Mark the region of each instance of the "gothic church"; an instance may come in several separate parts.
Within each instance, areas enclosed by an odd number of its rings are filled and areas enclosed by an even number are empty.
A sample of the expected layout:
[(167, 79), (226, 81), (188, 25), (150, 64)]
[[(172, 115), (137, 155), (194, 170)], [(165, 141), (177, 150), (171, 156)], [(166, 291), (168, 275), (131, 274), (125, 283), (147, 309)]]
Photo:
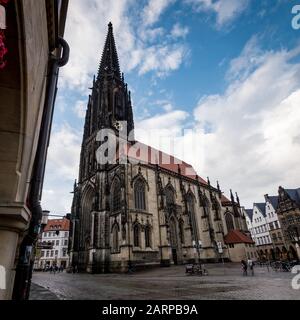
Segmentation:
[(192, 166), (184, 162), (178, 164), (178, 159), (171, 156), (168, 164), (162, 161), (166, 154), (149, 146), (143, 145), (149, 156), (146, 161), (98, 164), (95, 153), (100, 143), (95, 139), (100, 128), (110, 128), (118, 134), (118, 121), (127, 121), (129, 131), (134, 129), (133, 114), (130, 93), (120, 71), (112, 25), (110, 22), (97, 77), (94, 77), (92, 91), (88, 101), (80, 159), (79, 178), (75, 183), (71, 217), (70, 248), (70, 264), (77, 267), (79, 271), (96, 273), (107, 272), (126, 272), (130, 267), (167, 266), (197, 261), (214, 262), (224, 259), (231, 260), (226, 239), (229, 233), (235, 230), (247, 237), (247, 228), (244, 214), (238, 198), (235, 200), (231, 192), (231, 201), (223, 195), (218, 184), (214, 187), (207, 181), (198, 176)]

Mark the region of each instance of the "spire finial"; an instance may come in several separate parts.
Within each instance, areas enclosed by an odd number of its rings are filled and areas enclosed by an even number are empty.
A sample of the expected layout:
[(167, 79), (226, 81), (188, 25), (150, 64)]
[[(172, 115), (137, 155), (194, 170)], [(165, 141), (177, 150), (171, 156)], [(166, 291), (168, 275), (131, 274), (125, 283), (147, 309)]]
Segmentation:
[(113, 31), (112, 23), (110, 21), (108, 25), (108, 30), (102, 55), (97, 77), (98, 79), (104, 76), (107, 72), (109, 73), (113, 73), (117, 78), (121, 79), (121, 75), (120, 70), (118, 58), (117, 51), (114, 38)]
[(236, 196), (237, 203), (240, 205), (240, 200), (237, 192), (235, 192)]
[(210, 187), (210, 181), (208, 176), (207, 178), (207, 182)]

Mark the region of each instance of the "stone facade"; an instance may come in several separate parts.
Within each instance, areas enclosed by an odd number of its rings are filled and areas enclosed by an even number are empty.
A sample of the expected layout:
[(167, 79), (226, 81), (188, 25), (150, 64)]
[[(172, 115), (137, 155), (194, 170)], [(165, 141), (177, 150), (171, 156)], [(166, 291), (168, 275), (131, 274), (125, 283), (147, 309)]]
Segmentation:
[[(5, 56), (7, 62), (5, 67), (0, 70), (0, 199), (0, 265), (5, 269), (6, 277), (5, 291), (0, 288), (0, 299), (10, 299), (12, 295), (20, 244), (25, 235), (33, 213), (28, 206), (28, 200), (32, 179), (34, 163), (36, 157), (47, 88), (48, 82), (47, 73), (49, 61), (49, 52), (56, 56), (56, 27), (63, 28), (66, 14), (53, 11), (54, 5), (57, 1), (49, 1), (22, 0), (18, 1), (9, 1), (5, 4), (7, 29), (4, 30), (8, 52)], [(66, 9), (67, 1), (61, 1), (61, 12)], [(60, 15), (60, 23), (56, 25), (55, 18)]]
[[(198, 261), (213, 262), (218, 261), (222, 258), (229, 260), (227, 247), (224, 242), (224, 236), (228, 231), (225, 219), (225, 212), (234, 218), (234, 228), (245, 229), (246, 225), (239, 203), (224, 197), (218, 185), (214, 187), (207, 181), (198, 176), (192, 166), (162, 152), (134, 140), (134, 132), (125, 137), (120, 137), (120, 121), (126, 121), (129, 133), (134, 127), (131, 100), (124, 77), (120, 72), (111, 23), (108, 32), (99, 69), (98, 77), (94, 77), (92, 92), (88, 102), (80, 160), (79, 179), (74, 186), (74, 197), (72, 205), (70, 251), (71, 265), (81, 271), (93, 272), (126, 271), (131, 267), (166, 266)], [(96, 157), (97, 149), (101, 145), (96, 136), (101, 128), (109, 128), (119, 139), (116, 148), (119, 152), (115, 163), (101, 164)], [(221, 254), (218, 250), (218, 244), (223, 249)], [(137, 155), (144, 151), (143, 156)]]
[(278, 190), (278, 201), (277, 212), (280, 222), (285, 245), (284, 249), (284, 253), (288, 259), (300, 259), (300, 251), (299, 247), (300, 243), (300, 188), (294, 189), (286, 189), (280, 186)]

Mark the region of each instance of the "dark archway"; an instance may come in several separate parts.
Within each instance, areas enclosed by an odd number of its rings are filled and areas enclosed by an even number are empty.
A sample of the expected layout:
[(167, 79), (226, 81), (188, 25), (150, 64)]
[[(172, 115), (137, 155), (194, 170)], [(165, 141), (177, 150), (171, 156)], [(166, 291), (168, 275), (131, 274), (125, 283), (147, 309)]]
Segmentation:
[(286, 248), (284, 246), (282, 249), (282, 257), (281, 255), (282, 260), (288, 260), (288, 252)]
[(84, 190), (81, 202), (81, 206), (80, 221), (79, 220), (80, 228), (80, 242), (79, 242), (78, 269), (81, 271), (85, 271), (89, 263), (89, 250), (93, 246), (92, 239), (92, 217), (91, 213), (93, 208), (94, 193), (94, 189), (88, 185)]
[(298, 260), (297, 252), (296, 251), (294, 247), (292, 246), (290, 246), (289, 249), (289, 259), (292, 260)]
[(276, 256), (275, 251), (274, 249), (270, 249), (270, 252), (271, 260), (274, 260), (272, 261), (276, 260)]

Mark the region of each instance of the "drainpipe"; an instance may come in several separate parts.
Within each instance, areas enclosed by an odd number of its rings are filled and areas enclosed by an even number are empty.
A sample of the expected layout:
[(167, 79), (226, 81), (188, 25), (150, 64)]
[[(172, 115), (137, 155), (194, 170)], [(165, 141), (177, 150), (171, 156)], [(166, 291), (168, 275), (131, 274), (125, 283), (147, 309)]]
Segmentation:
[(27, 233), (20, 246), (20, 253), (18, 263), (16, 269), (16, 273), (12, 300), (27, 300), (29, 296), (32, 275), (34, 260), (34, 248), (37, 241), (40, 230), (42, 215), (41, 198), (48, 147), (49, 143), (53, 117), (55, 100), (56, 99), (59, 68), (67, 64), (69, 57), (69, 45), (63, 38), (59, 37), (58, 42), (62, 49), (62, 56), (59, 58), (51, 55), (49, 60), (48, 67), (47, 83), (44, 107), (43, 112), (38, 143), (32, 174), (31, 184), (27, 204), (31, 212), (32, 216)]

